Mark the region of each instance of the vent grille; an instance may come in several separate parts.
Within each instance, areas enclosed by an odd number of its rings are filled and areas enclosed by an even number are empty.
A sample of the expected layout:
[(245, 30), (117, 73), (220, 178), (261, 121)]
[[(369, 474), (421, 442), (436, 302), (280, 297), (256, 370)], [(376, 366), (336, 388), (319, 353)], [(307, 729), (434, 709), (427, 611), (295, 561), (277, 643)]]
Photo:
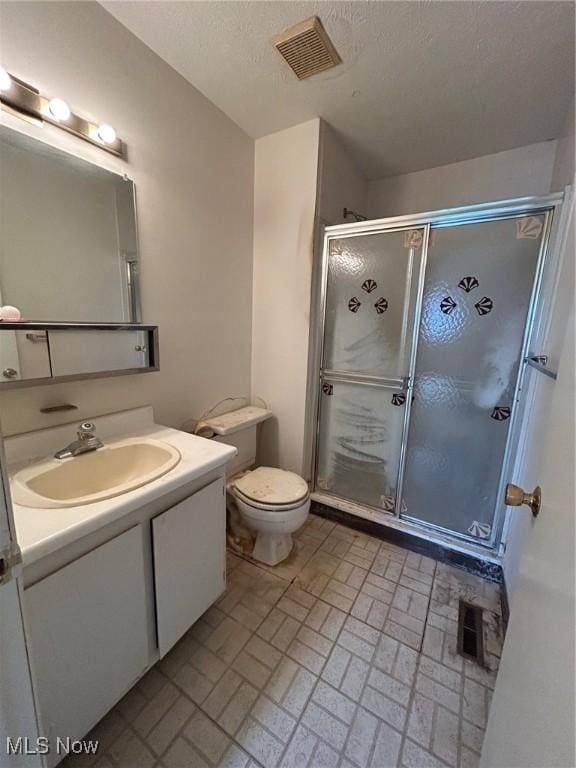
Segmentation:
[(290, 28), (273, 39), (273, 43), (277, 49), (300, 80), (304, 79), (333, 67), (341, 63), (341, 59), (323, 27), (319, 17), (312, 17)]
[(484, 662), (483, 635), (483, 622), (482, 609), (463, 600), (459, 600), (459, 607), (458, 634), (458, 641), (457, 645), (459, 654), (483, 666)]

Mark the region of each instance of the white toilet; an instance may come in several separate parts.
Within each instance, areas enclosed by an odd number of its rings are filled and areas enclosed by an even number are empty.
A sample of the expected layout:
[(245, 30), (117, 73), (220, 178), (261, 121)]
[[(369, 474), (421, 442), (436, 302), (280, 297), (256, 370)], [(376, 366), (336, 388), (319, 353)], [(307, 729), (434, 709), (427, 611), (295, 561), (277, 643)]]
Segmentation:
[(236, 504), (244, 522), (257, 535), (251, 557), (268, 565), (276, 565), (288, 557), (293, 547), (292, 534), (304, 524), (309, 513), (310, 497), (308, 485), (304, 479), (295, 473), (271, 467), (259, 467), (252, 470), (256, 457), (257, 425), (273, 415), (269, 410), (251, 406), (208, 419), (202, 423), (199, 433), (238, 448), (238, 456), (229, 464), (227, 488), (232, 502)]
[(251, 557), (269, 565), (277, 565), (291, 553), (293, 543), (291, 534), (303, 525), (309, 513), (310, 503), (309, 489), (307, 483), (295, 473), (270, 467), (260, 467), (230, 481), (229, 488), (246, 524), (258, 534)]

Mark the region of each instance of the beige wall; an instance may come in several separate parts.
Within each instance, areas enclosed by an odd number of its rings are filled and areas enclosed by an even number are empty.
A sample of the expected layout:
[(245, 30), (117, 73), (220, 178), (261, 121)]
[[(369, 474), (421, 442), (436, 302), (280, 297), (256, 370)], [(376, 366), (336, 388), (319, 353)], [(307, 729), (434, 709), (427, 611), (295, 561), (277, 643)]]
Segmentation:
[(331, 225), (354, 222), (352, 218), (344, 219), (342, 214), (345, 207), (362, 214), (366, 216), (368, 182), (361, 172), (332, 127), (323, 120), (321, 126), (319, 174), (318, 183), (318, 218), (326, 225)]
[(372, 218), (394, 216), (522, 196), (546, 194), (550, 189), (555, 155), (556, 141), (549, 141), (418, 172), (368, 182), (368, 215)]
[(551, 184), (552, 191), (562, 190), (568, 185), (572, 185), (574, 181), (575, 167), (575, 114), (576, 106), (574, 100), (567, 114), (562, 134), (557, 143), (557, 146)]
[(276, 418), (262, 424), (259, 449), (259, 462), (298, 472), (302, 472), (304, 436), (310, 300), (320, 121), (316, 119), (257, 140), (255, 154), (253, 324), (252, 371), (252, 393), (265, 399)]
[(129, 147), (127, 164), (49, 125), (41, 130), (3, 112), (2, 121), (113, 170), (127, 173), (136, 183), (142, 274), (143, 320), (160, 325), (160, 373), (19, 390), (0, 395), (0, 413), (6, 434), (70, 420), (70, 416), (41, 416), (38, 408), (66, 400), (79, 406), (74, 419), (152, 402), (158, 421), (175, 427), (226, 395), (249, 395), (252, 299), (253, 141), (209, 101), (95, 3), (0, 3), (0, 46), (2, 66), (48, 93), (65, 98), (73, 108), (86, 117), (111, 123)]

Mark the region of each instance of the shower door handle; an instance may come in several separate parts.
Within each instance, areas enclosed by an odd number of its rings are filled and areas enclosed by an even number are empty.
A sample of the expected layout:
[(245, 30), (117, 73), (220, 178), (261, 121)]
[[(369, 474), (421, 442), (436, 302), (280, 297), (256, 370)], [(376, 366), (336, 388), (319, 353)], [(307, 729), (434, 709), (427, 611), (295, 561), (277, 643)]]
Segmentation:
[(406, 392), (408, 388), (408, 377), (389, 378), (366, 374), (355, 374), (347, 372), (336, 371), (325, 369), (320, 371), (320, 381), (359, 384), (367, 385), (389, 389), (401, 392)]

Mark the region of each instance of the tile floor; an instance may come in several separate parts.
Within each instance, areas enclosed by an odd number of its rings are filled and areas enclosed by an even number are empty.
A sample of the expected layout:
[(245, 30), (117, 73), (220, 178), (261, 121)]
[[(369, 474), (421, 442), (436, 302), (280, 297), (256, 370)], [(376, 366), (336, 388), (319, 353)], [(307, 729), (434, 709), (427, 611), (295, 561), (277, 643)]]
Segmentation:
[[(499, 587), (479, 578), (311, 514), (288, 561), (275, 568), (262, 567), (229, 553), (227, 591), (165, 658), (154, 667), (101, 722), (90, 736), (101, 741), (98, 758), (67, 759), (65, 767), (92, 765), (98, 768), (357, 768), (443, 768), (473, 768), (478, 761), (502, 643)], [(488, 669), (481, 668), (455, 654), (459, 596), (484, 608), (484, 642)]]

